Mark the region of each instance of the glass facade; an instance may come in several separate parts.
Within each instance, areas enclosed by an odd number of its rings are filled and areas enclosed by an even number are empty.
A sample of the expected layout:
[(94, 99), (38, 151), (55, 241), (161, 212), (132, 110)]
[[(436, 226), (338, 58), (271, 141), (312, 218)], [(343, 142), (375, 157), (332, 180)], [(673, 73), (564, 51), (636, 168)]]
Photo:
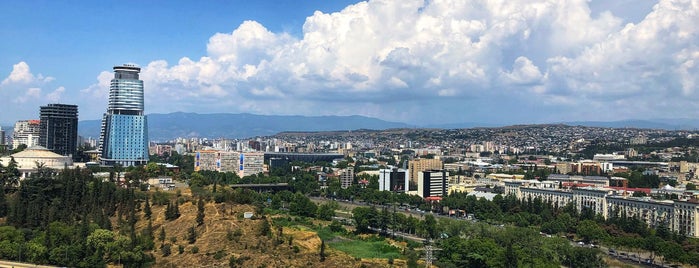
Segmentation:
[(118, 164), (124, 166), (142, 165), (147, 163), (149, 154), (148, 147), (147, 119), (144, 113), (144, 93), (143, 81), (139, 79), (140, 68), (130, 65), (114, 66), (115, 77), (111, 81), (107, 113), (103, 115), (102, 129), (100, 137), (101, 163), (105, 165), (113, 165)]

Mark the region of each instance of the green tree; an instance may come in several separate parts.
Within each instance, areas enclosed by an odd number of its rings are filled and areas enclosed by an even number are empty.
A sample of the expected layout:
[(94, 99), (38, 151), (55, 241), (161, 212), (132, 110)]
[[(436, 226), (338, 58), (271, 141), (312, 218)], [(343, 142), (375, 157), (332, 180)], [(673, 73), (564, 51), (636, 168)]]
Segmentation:
[(145, 201), (144, 210), (144, 214), (147, 219), (151, 219), (152, 213), (151, 207), (148, 196), (146, 196)]
[(312, 202), (309, 198), (304, 195), (300, 193), (296, 193), (293, 198), (293, 200), (290, 204), (289, 209), (292, 214), (300, 216), (313, 217), (316, 213), (318, 208), (316, 204)]
[(320, 262), (324, 262), (326, 257), (325, 254), (325, 244), (324, 240), (321, 239), (320, 252), (319, 251), (320, 258)]
[(163, 226), (161, 226), (160, 231), (158, 237), (161, 242), (164, 242), (166, 238), (166, 234), (165, 230)]
[(375, 220), (378, 214), (375, 208), (371, 207), (372, 208), (366, 207), (357, 207), (352, 210), (353, 215), (353, 219), (355, 223), (356, 231), (360, 233), (366, 233), (370, 232), (370, 227), (375, 226)]
[(193, 226), (188, 229), (187, 240), (189, 244), (193, 244), (196, 242), (197, 236), (196, 230)]
[(695, 184), (691, 183), (687, 183), (686, 186), (686, 190), (697, 190), (697, 186)]
[(578, 223), (577, 230), (577, 234), (581, 237), (587, 242), (596, 242), (602, 240), (608, 236), (605, 230), (595, 222), (591, 220), (584, 220)]
[(197, 203), (197, 214), (196, 218), (197, 226), (202, 226), (200, 225), (204, 224), (205, 210), (205, 204), (202, 197), (200, 197)]
[(319, 206), (318, 207), (317, 214), (317, 218), (322, 220), (326, 220), (327, 221), (332, 220), (332, 217), (335, 216), (335, 210), (339, 208), (339, 206), (337, 202), (332, 201), (324, 203)]
[(161, 249), (161, 253), (163, 257), (166, 257), (171, 255), (171, 245), (169, 244), (164, 244)]
[(271, 233), (271, 228), (269, 223), (266, 218), (263, 218), (259, 230), (259, 235), (264, 236), (269, 236)]
[(437, 231), (436, 220), (433, 215), (429, 214), (426, 214), (424, 218), (423, 224), (423, 228), (427, 237), (430, 238), (436, 238), (437, 236)]

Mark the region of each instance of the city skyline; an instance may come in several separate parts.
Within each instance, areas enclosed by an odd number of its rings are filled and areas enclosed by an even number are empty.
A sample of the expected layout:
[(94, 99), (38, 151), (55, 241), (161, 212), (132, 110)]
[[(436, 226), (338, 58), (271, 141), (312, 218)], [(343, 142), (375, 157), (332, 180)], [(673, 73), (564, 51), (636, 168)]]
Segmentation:
[(81, 119), (98, 119), (103, 112), (111, 79), (110, 66), (131, 62), (141, 65), (148, 113), (190, 112), (207, 113), (219, 112), (292, 115), (361, 115), (420, 125), (466, 122), (509, 123), (542, 123), (581, 120), (607, 121), (648, 118), (689, 118), (699, 116), (696, 103), (698, 44), (699, 36), (694, 26), (699, 19), (697, 1), (579, 1), (525, 4), (519, 1), (494, 4), (466, 1), (450, 4), (439, 1), (389, 1), (310, 3), (299, 6), (269, 2), (249, 3), (235, 2), (173, 3), (169, 6), (135, 2), (125, 6), (111, 3), (77, 5), (72, 12), (57, 3), (4, 2), (0, 8), (13, 11), (1, 20), (0, 37), (13, 41), (0, 44), (0, 99), (4, 101), (0, 114), (0, 123), (8, 125), (17, 120), (37, 118), (37, 107), (51, 102), (74, 103), (81, 107)]

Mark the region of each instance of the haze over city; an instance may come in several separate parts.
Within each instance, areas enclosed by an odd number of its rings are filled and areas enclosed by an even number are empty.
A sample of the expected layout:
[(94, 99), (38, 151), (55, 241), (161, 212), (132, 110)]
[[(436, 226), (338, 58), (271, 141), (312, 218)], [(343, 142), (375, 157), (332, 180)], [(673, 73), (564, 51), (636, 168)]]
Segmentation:
[(147, 2), (131, 1), (83, 3), (4, 1), (0, 4), (0, 40), (0, 123), (8, 125), (17, 120), (37, 118), (37, 107), (49, 103), (70, 103), (80, 106), (80, 120), (100, 119), (106, 105), (112, 66), (124, 63), (139, 64), (145, 85), (146, 113), (194, 112), (203, 113), (223, 112), (280, 115), (362, 115), (418, 125), (464, 122), (515, 123), (542, 123), (581, 120), (603, 121), (650, 118), (691, 118), (697, 116), (697, 80), (699, 1), (574, 1), (331, 1), (287, 2), (265, 1)]

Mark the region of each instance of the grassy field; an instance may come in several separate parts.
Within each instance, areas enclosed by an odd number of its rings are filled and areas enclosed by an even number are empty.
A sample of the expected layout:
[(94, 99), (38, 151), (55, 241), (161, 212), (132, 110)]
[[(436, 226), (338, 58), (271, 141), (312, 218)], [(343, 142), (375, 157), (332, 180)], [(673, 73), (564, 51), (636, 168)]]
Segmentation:
[(330, 247), (344, 252), (356, 258), (381, 258), (386, 259), (390, 258), (397, 259), (401, 257), (400, 250), (395, 247), (390, 245), (385, 241), (376, 241), (354, 240), (342, 241), (328, 243)]

